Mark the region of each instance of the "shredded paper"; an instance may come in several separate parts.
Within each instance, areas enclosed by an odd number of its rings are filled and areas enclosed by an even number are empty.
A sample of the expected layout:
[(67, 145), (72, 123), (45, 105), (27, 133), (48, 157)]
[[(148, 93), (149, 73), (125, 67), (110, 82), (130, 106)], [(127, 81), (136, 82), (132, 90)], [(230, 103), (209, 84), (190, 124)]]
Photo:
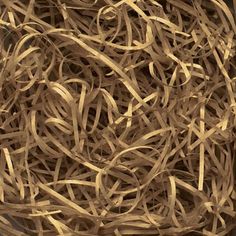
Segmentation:
[(231, 8), (222, 0), (19, 0), (0, 0), (0, 233), (4, 236), (37, 236), (96, 236), (157, 235), (166, 236), (193, 235), (220, 236), (229, 235), (236, 225), (236, 193), (235, 182), (236, 168), (234, 161), (236, 150), (236, 33), (235, 13), (236, 0)]

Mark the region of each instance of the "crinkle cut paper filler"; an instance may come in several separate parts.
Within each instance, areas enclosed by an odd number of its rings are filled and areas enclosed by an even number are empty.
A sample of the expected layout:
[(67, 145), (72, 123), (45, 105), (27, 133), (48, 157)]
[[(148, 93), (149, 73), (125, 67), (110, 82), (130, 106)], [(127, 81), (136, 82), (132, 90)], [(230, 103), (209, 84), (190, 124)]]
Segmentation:
[(217, 236), (231, 235), (236, 227), (236, 191), (235, 184), (236, 166), (234, 161), (236, 150), (236, 25), (235, 17), (236, 1), (232, 1), (232, 7), (224, 0), (35, 0), (0, 0), (0, 235), (5, 236), (123, 236), (156, 235), (165, 236), (194, 235)]

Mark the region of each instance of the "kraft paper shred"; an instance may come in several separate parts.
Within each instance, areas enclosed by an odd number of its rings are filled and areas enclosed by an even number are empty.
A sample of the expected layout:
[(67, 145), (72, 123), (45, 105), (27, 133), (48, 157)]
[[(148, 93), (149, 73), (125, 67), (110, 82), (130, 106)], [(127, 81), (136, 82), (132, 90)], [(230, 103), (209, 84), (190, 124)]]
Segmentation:
[(159, 235), (163, 236), (194, 235), (219, 236), (229, 235), (236, 226), (236, 191), (235, 184), (236, 168), (235, 164), (236, 142), (236, 25), (235, 17), (236, 0), (230, 8), (224, 0), (16, 0), (0, 0), (0, 172), (0, 234), (4, 236), (56, 236), (92, 236)]

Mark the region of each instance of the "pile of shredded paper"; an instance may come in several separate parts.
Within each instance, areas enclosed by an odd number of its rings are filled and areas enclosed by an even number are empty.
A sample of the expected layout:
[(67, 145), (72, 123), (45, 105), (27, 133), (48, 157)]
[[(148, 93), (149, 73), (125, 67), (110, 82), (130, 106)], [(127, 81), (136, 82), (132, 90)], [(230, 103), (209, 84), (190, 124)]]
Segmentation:
[(228, 7), (224, 0), (40, 0), (0, 0), (0, 233), (4, 236), (56, 236), (116, 236), (157, 235), (166, 236), (193, 235), (220, 236), (229, 235), (236, 226), (236, 192), (235, 184), (236, 166), (234, 162), (236, 151), (236, 29), (234, 9)]

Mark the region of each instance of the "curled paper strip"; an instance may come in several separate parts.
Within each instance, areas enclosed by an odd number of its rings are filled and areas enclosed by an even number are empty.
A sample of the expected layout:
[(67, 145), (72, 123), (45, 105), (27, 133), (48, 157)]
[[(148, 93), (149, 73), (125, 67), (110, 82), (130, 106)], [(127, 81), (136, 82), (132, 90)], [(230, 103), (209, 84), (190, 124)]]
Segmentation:
[(236, 69), (235, 65), (236, 37), (235, 15), (223, 0), (123, 0), (119, 1), (105, 0), (26, 0), (16, 1), (0, 0), (0, 151), (0, 235), (37, 235), (41, 236), (68, 235), (88, 236), (103, 235), (194, 235), (221, 236), (228, 235), (236, 225), (235, 159), (236, 139)]

